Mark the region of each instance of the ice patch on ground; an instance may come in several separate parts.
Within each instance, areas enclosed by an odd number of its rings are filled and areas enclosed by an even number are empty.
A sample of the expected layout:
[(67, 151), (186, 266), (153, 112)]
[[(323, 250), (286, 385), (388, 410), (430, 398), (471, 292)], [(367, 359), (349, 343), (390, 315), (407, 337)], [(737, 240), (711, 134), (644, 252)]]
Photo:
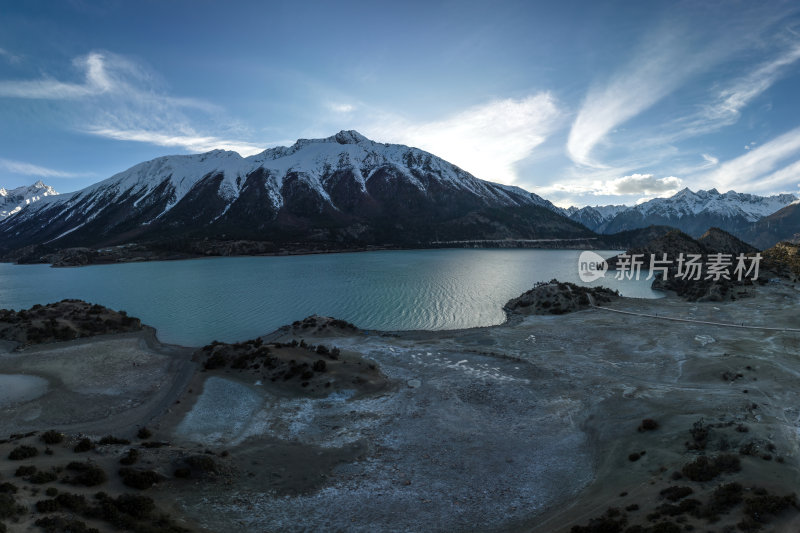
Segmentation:
[(263, 398), (243, 384), (217, 377), (211, 377), (206, 381), (203, 392), (192, 409), (175, 430), (177, 434), (190, 440), (207, 444), (234, 443), (241, 442), (254, 414), (262, 407)]
[(49, 383), (46, 379), (36, 376), (17, 374), (0, 374), (0, 407), (30, 401), (42, 396), (47, 392)]

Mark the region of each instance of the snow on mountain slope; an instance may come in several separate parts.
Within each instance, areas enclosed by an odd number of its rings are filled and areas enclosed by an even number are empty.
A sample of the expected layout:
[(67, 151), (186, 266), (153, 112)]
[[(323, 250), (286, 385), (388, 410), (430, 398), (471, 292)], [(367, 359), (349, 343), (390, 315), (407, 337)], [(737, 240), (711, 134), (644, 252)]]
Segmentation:
[(732, 191), (720, 194), (716, 189), (692, 191), (687, 188), (668, 198), (657, 198), (624, 210), (598, 226), (596, 230), (601, 233), (611, 233), (653, 225), (671, 225), (695, 237), (701, 235), (710, 227), (718, 227), (737, 236), (742, 234), (750, 225), (767, 216), (796, 201), (797, 197), (791, 194), (781, 194), (766, 197)]
[(668, 214), (679, 218), (686, 215), (705, 213), (712, 213), (722, 216), (732, 217), (741, 216), (751, 223), (776, 211), (797, 200), (796, 196), (789, 194), (784, 194), (765, 197), (732, 191), (721, 194), (716, 189), (692, 191), (686, 188), (671, 197), (667, 198), (657, 198), (631, 208), (645, 215), (652, 214)]
[[(92, 237), (106, 237), (96, 242), (113, 242), (158, 232), (159, 238), (207, 229), (205, 235), (234, 235), (251, 239), (273, 239), (277, 235), (302, 241), (310, 230), (318, 237), (344, 240), (368, 238), (383, 242), (400, 239), (396, 232), (411, 225), (418, 240), (463, 237), (469, 227), (483, 227), (485, 235), (538, 236), (536, 222), (502, 214), (503, 223), (494, 223), (485, 217), (460, 220), (478, 210), (505, 208), (533, 209), (546, 208), (550, 214), (532, 216), (536, 219), (547, 219), (548, 236), (577, 233), (583, 235), (586, 231), (562, 217), (560, 210), (548, 201), (523, 189), (480, 180), (463, 170), (427, 152), (406, 146), (374, 142), (354, 131), (343, 131), (324, 139), (301, 139), (289, 147), (275, 147), (245, 159), (235, 152), (217, 150), (202, 154), (161, 157), (135, 166), (80, 191), (47, 198), (30, 205), (0, 223), (0, 237), (6, 238), (8, 249), (26, 244), (60, 242), (68, 235), (70, 244), (93, 242)], [(518, 228), (509, 233), (509, 225)], [(435, 227), (446, 222), (447, 228)]]
[(605, 206), (587, 206), (582, 208), (572, 207), (565, 210), (568, 217), (573, 220), (582, 224), (592, 230), (595, 231), (603, 224), (621, 212), (630, 208), (624, 205), (607, 205)]
[(25, 206), (49, 196), (55, 196), (59, 194), (50, 186), (46, 185), (40, 180), (30, 186), (23, 186), (10, 190), (4, 188), (0, 188), (0, 219), (4, 218), (19, 211)]
[(793, 194), (780, 194), (766, 197), (732, 191), (720, 194), (716, 189), (692, 191), (686, 188), (670, 197), (653, 199), (634, 206), (617, 205), (577, 207), (570, 207), (566, 211), (569, 218), (584, 225), (594, 231), (607, 234), (654, 225), (671, 225), (698, 237), (710, 227), (715, 226), (730, 232), (741, 234), (747, 226), (799, 200)]
[[(62, 205), (69, 208), (74, 207), (83, 214), (102, 210), (113, 204), (113, 200), (129, 195), (137, 198), (133, 205), (137, 206), (160, 187), (169, 189), (169, 200), (164, 210), (154, 218), (159, 218), (179, 203), (199, 181), (211, 175), (221, 174), (223, 178), (218, 186), (218, 195), (229, 204), (237, 198), (245, 178), (259, 168), (266, 170), (268, 177), (264, 184), (275, 209), (283, 204), (281, 190), (288, 173), (296, 174), (328, 203), (332, 203), (327, 187), (328, 179), (334, 170), (345, 168), (352, 169), (362, 191), (366, 191), (366, 184), (376, 171), (388, 165), (399, 171), (411, 183), (424, 192), (426, 187), (415, 174), (415, 170), (435, 175), (440, 181), (450, 187), (468, 192), (492, 204), (507, 205), (539, 205), (553, 209), (551, 202), (519, 188), (486, 182), (427, 152), (402, 145), (385, 144), (372, 141), (354, 131), (343, 131), (333, 136), (322, 139), (300, 139), (292, 147), (275, 147), (245, 159), (235, 152), (216, 150), (204, 154), (167, 156), (142, 163), (80, 191), (63, 195), (37, 207), (41, 209)], [(32, 209), (22, 216), (33, 217), (38, 210)]]

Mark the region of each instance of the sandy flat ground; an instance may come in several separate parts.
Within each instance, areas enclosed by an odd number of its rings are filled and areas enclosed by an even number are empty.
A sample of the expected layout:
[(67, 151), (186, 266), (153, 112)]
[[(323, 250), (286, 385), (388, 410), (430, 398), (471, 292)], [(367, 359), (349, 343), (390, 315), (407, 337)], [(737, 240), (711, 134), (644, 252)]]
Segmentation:
[(191, 350), (161, 345), (156, 341), (152, 329), (141, 332), (102, 336), (97, 338), (34, 346), (18, 352), (10, 351), (0, 352), (0, 373), (6, 376), (6, 380), (38, 384), (37, 397), (34, 401), (0, 403), (0, 435), (47, 429), (72, 430), (105, 434), (123, 431), (130, 433), (138, 425), (145, 425), (153, 416), (162, 414), (164, 403), (172, 403), (183, 390), (182, 386), (194, 372), (195, 366), (190, 362)]
[[(654, 301), (623, 299), (611, 305), (612, 310), (592, 309), (567, 315), (515, 318), (501, 326), (442, 332), (345, 333), (280, 331), (266, 337), (269, 341), (298, 339), (340, 347), (345, 352), (376, 362), (392, 386), (369, 396), (342, 389), (323, 399), (288, 394), (241, 372), (194, 372), (184, 352), (161, 349), (137, 335), (0, 355), (0, 374), (27, 374), (48, 380), (49, 391), (35, 400), (3, 409), (0, 432), (59, 425), (98, 431), (103, 421), (123, 429), (147, 421), (176, 445), (227, 451), (239, 477), (230, 483), (185, 486), (157, 493), (192, 521), (214, 531), (229, 530), (233, 523), (241, 531), (567, 531), (612, 507), (657, 505), (660, 491), (674, 483), (669, 476), (700, 453), (685, 448), (695, 422), (715, 423), (707, 454), (753, 445), (759, 454), (742, 457), (742, 471), (724, 479), (762, 485), (781, 495), (800, 487), (800, 333), (780, 329), (800, 327), (800, 290), (784, 283), (759, 287), (757, 297), (722, 303), (688, 303), (672, 297)], [(800, 521), (790, 514), (763, 531), (797, 531)], [(643, 418), (658, 420), (657, 431), (637, 432)], [(699, 321), (776, 328), (767, 330), (690, 322)], [(712, 490), (718, 481), (695, 485), (698, 496)], [(642, 450), (647, 453), (634, 463), (627, 456)], [(736, 523), (724, 518), (713, 529)]]

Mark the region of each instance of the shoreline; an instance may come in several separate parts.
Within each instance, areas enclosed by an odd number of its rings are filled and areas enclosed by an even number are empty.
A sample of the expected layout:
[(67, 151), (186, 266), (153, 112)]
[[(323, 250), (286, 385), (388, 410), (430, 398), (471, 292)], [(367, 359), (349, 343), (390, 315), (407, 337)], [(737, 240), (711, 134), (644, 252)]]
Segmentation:
[[(587, 239), (549, 239), (494, 241), (474, 241), (481, 243), (496, 242), (501, 245), (505, 242), (518, 244), (509, 246), (454, 246), (446, 245), (442, 246), (431, 243), (421, 246), (379, 245), (353, 248), (312, 250), (288, 249), (272, 252), (221, 254), (193, 254), (181, 252), (164, 252), (160, 255), (149, 257), (134, 256), (129, 258), (105, 259), (93, 260), (87, 263), (65, 264), (58, 265), (53, 262), (19, 262), (7, 258), (0, 259), (0, 263), (4, 263), (23, 266), (28, 265), (50, 264), (52, 268), (64, 268), (99, 265), (170, 261), (178, 261), (222, 257), (275, 257), (359, 253), (386, 251), (445, 250), (479, 249), (484, 250), (592, 250), (621, 249), (617, 247), (594, 246), (589, 242), (598, 238)], [(584, 244), (584, 246), (556, 246), (565, 242), (574, 242)], [(100, 249), (86, 249), (93, 253), (98, 253)], [(517, 245), (520, 243), (534, 243), (537, 245)], [(57, 255), (59, 251), (49, 254)], [(467, 244), (473, 241), (463, 241)]]

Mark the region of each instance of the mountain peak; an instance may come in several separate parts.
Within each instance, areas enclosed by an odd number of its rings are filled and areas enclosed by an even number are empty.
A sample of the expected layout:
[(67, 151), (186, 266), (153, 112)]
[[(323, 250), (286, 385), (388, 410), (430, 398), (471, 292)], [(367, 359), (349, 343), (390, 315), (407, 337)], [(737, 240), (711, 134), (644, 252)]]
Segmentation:
[(334, 140), (340, 144), (357, 144), (363, 142), (370, 140), (355, 130), (342, 130), (333, 137)]

